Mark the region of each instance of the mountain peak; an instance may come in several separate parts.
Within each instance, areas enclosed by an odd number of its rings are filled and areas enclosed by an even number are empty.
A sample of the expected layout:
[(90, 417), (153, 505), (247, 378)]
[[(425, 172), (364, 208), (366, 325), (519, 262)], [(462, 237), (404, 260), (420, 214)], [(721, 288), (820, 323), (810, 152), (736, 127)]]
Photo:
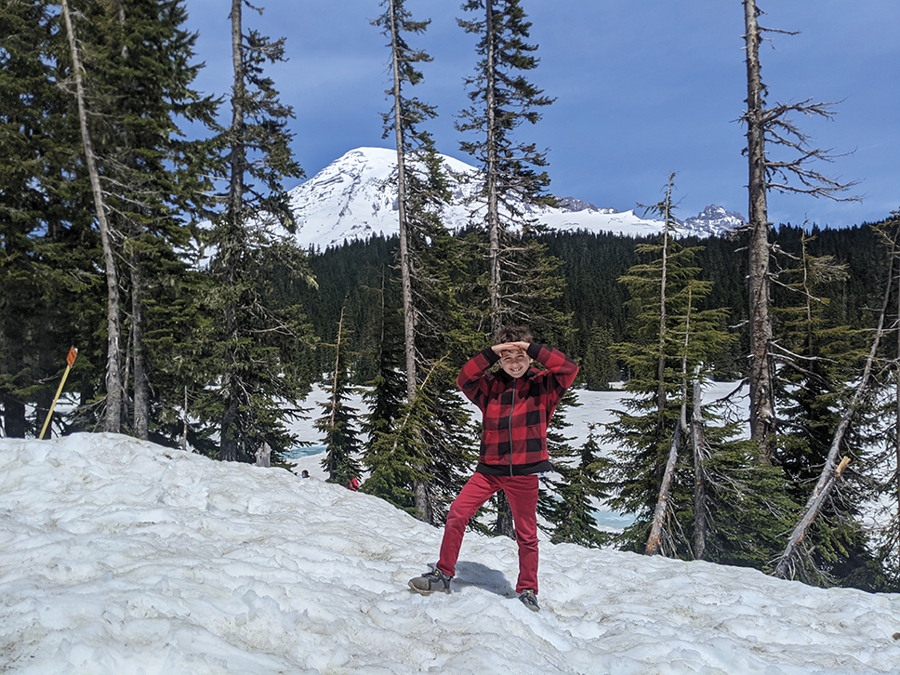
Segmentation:
[[(297, 225), (296, 240), (301, 247), (322, 249), (349, 241), (380, 235), (390, 237), (398, 232), (398, 209), (395, 177), (397, 164), (396, 151), (384, 148), (360, 147), (349, 151), (290, 192), (290, 201)], [(560, 197), (558, 207), (529, 207), (526, 212), (551, 229), (561, 231), (611, 232), (637, 237), (655, 234), (660, 231), (661, 221), (640, 218), (631, 210), (623, 212), (602, 208), (574, 197)], [(443, 221), (450, 230), (462, 229), (472, 221), (467, 204), (478, 188), (479, 170), (466, 163), (442, 154), (445, 164), (453, 174), (475, 178), (468, 182), (453, 177), (452, 201), (444, 210)], [(701, 214), (685, 221), (685, 234), (704, 236), (718, 234), (743, 222), (741, 215), (727, 212), (721, 207), (710, 205)]]

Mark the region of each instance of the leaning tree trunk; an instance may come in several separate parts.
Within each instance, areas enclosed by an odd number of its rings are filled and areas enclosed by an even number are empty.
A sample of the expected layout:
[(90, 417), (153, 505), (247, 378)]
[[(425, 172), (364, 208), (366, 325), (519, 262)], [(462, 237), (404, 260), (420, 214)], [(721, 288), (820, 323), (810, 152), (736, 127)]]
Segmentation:
[(747, 124), (747, 153), (749, 165), (749, 221), (750, 241), (749, 245), (750, 337), (750, 424), (751, 438), (758, 443), (761, 460), (769, 462), (773, 451), (770, 438), (774, 421), (773, 369), (769, 352), (773, 331), (769, 308), (769, 262), (765, 136), (763, 88), (760, 73), (759, 50), (760, 30), (757, 21), (758, 13), (755, 0), (744, 0), (747, 80), (748, 91), (746, 120)]
[(774, 576), (784, 579), (791, 575), (794, 559), (798, 553), (798, 548), (832, 490), (837, 483), (850, 460), (846, 457), (838, 464), (837, 459), (844, 436), (862, 400), (868, 384), (881, 339), (884, 333), (884, 323), (892, 286), (893, 260), (893, 251), (891, 251), (887, 282), (877, 327), (863, 373), (850, 404), (845, 410), (836, 430), (819, 479), (806, 504), (806, 512), (794, 529), (785, 550), (779, 559), (773, 572)]
[(95, 208), (98, 220), (104, 257), (108, 299), (107, 316), (107, 327), (108, 333), (106, 382), (107, 394), (104, 431), (118, 433), (121, 427), (122, 387), (120, 368), (120, 336), (118, 282), (114, 256), (104, 202), (87, 122), (87, 117), (81, 72), (82, 68), (73, 27), (68, 7), (67, 0), (62, 0), (62, 11), (66, 27), (73, 63), (79, 119), (86, 164), (88, 170)]
[(685, 324), (684, 351), (682, 355), (682, 399), (678, 424), (674, 432), (660, 489), (649, 536), (645, 550), (646, 555), (656, 555), (661, 553), (663, 525), (668, 509), (678, 456), (683, 436), (688, 428), (686, 419), (687, 401), (687, 351), (690, 335), (690, 319), (691, 305), (690, 290)]

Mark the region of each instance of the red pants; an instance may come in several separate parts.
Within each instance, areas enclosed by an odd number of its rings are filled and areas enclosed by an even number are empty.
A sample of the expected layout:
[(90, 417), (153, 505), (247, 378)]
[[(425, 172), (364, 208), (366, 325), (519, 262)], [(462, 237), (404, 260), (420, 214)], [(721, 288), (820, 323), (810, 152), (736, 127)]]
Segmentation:
[(509, 502), (514, 520), (516, 537), (519, 553), (519, 575), (515, 592), (520, 593), (527, 589), (538, 591), (537, 575), (539, 558), (536, 517), (538, 494), (538, 477), (534, 475), (508, 476), (493, 476), (475, 473), (466, 484), (450, 508), (445, 528), (437, 567), (447, 576), (455, 576), (455, 568), (466, 527), (470, 519), (486, 501), (498, 491), (503, 490)]

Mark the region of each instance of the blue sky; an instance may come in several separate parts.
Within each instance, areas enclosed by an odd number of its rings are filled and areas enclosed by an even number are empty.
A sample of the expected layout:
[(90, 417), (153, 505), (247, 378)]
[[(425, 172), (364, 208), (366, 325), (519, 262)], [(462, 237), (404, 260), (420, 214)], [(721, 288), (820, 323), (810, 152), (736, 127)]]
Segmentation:
[[(742, 0), (522, 0), (541, 62), (528, 78), (556, 100), (537, 125), (521, 129), (520, 138), (548, 150), (551, 192), (623, 211), (660, 200), (669, 173), (676, 172), (677, 215), (685, 219), (714, 203), (747, 216), (747, 163), (741, 153), (745, 132), (739, 121), (746, 97)], [(802, 195), (770, 196), (769, 215), (771, 221), (839, 227), (881, 220), (900, 207), (900, 97), (900, 2), (893, 0), (760, 0), (762, 26), (799, 32), (798, 36), (776, 35), (761, 49), (762, 75), (769, 88), (768, 102), (837, 101), (834, 120), (795, 119), (814, 145), (842, 156), (816, 168), (830, 176), (860, 184), (851, 191), (864, 201), (843, 204)], [(386, 38), (369, 22), (383, 11), (378, 0), (255, 0), (265, 9), (262, 17), (245, 7), (244, 24), (274, 38), (285, 37), (288, 62), (269, 69), (284, 102), (293, 106), (294, 155), (310, 177), (350, 149), (362, 146), (393, 147), (383, 139), (380, 114), (390, 106), (383, 91), (390, 86)], [(435, 61), (422, 67), (425, 79), (412, 93), (438, 107), (439, 117), (427, 125), (441, 152), (471, 163), (472, 159), (459, 150), (460, 134), (453, 128), (458, 112), (468, 104), (462, 79), (475, 71), (475, 38), (457, 26), (461, 1), (406, 0), (414, 18), (433, 20), (426, 34), (408, 38), (411, 44), (430, 53)], [(229, 2), (225, 0), (186, 0), (190, 29), (198, 31), (198, 59), (207, 63), (196, 85), (206, 93), (227, 94), (231, 83)]]

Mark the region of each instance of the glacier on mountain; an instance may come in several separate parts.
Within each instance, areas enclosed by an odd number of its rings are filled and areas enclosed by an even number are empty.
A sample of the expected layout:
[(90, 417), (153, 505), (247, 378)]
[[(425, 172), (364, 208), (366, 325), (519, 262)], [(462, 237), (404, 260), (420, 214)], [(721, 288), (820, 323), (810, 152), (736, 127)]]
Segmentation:
[[(320, 250), (377, 235), (389, 237), (397, 233), (396, 152), (390, 149), (365, 147), (349, 151), (290, 192), (290, 203), (297, 225), (296, 240), (301, 247)], [(557, 231), (608, 232), (637, 237), (656, 234), (662, 226), (662, 221), (640, 217), (632, 210), (620, 212), (607, 208), (600, 208), (573, 197), (561, 197), (558, 207), (529, 207), (528, 212), (539, 223)], [(445, 165), (453, 175), (452, 202), (444, 208), (443, 223), (453, 231), (465, 228), (472, 221), (470, 201), (478, 187), (479, 170), (444, 154)], [(680, 228), (685, 235), (707, 236), (721, 234), (743, 223), (741, 216), (712, 204), (697, 216), (687, 219)]]

